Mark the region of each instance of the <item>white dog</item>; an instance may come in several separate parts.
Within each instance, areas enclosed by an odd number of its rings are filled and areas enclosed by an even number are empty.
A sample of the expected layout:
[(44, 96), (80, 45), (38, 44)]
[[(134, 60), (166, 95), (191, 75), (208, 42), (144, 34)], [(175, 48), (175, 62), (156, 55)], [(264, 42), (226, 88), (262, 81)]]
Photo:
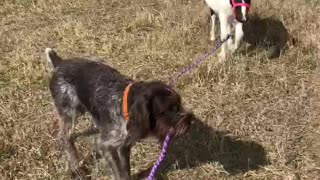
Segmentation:
[(226, 43), (222, 45), (222, 49), (220, 55), (221, 60), (225, 60), (226, 56), (226, 48), (233, 52), (238, 49), (239, 45), (244, 33), (243, 34), (242, 24), (248, 20), (248, 12), (250, 8), (251, 4), (251, 0), (205, 0), (211, 11), (211, 23), (212, 21), (210, 36), (210, 40), (214, 41), (216, 37), (215, 34), (215, 24), (217, 14), (220, 21), (221, 33), (221, 39), (225, 39), (231, 32), (232, 25), (235, 27), (235, 40), (234, 45), (231, 38), (229, 39), (227, 45)]

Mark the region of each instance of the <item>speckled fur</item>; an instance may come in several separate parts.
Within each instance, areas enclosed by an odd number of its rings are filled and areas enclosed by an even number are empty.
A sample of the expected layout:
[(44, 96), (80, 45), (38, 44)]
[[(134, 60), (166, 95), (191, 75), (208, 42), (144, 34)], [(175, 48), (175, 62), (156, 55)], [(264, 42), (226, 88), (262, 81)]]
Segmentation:
[(125, 121), (122, 114), (122, 100), (124, 89), (132, 81), (118, 72), (118, 71), (104, 64), (100, 61), (90, 60), (87, 58), (74, 58), (66, 60), (62, 60), (52, 49), (46, 48), (46, 55), (52, 74), (50, 82), (50, 89), (54, 102), (56, 108), (60, 117), (60, 127), (59, 138), (68, 157), (70, 169), (76, 177), (82, 177), (86, 174), (80, 171), (78, 153), (74, 144), (75, 139), (82, 135), (72, 133), (78, 116), (88, 112), (91, 116), (93, 127), (89, 127), (83, 134), (88, 135), (99, 134), (96, 139), (97, 145), (97, 150), (109, 163), (112, 169), (115, 179), (120, 180), (130, 179), (130, 150), (134, 143), (149, 136), (153, 136), (162, 141), (167, 133), (171, 133), (175, 137), (183, 134), (187, 132), (194, 118), (193, 114), (185, 111), (181, 104), (181, 99), (180, 95), (163, 83), (158, 81), (146, 82), (134, 82), (128, 95), (129, 120)]

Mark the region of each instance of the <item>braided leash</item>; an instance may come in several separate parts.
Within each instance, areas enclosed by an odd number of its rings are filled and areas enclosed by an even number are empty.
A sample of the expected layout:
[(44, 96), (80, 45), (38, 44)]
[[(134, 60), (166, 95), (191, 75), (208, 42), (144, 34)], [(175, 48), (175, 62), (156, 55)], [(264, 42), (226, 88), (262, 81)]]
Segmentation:
[(205, 54), (200, 55), (197, 59), (195, 59), (193, 63), (187, 67), (185, 68), (178, 74), (173, 78), (171, 80), (169, 83), (169, 86), (173, 86), (176, 80), (180, 78), (183, 75), (188, 73), (195, 68), (201, 63), (209, 56), (215, 53), (215, 51), (221, 47), (223, 43), (224, 43), (231, 37), (230, 33), (226, 38), (221, 41), (218, 41), (215, 45), (210, 51)]
[(169, 145), (170, 139), (170, 134), (167, 134), (167, 135), (163, 143), (162, 151), (161, 152), (159, 157), (157, 161), (153, 167), (148, 177), (148, 180), (153, 180), (155, 176), (156, 172), (160, 166), (160, 165), (164, 159), (166, 154), (168, 145)]
[[(223, 43), (224, 43), (231, 37), (230, 33), (226, 38), (221, 41), (218, 41), (212, 49), (207, 53), (200, 56), (190, 65), (186, 68), (185, 68), (178, 74), (173, 78), (171, 80), (168, 85), (172, 87), (176, 81), (178, 79), (183, 75), (188, 73), (195, 68), (209, 56), (215, 53), (215, 51), (221, 47)], [(169, 135), (168, 133), (163, 143), (162, 151), (161, 152), (159, 157), (157, 161), (154, 165), (148, 177), (148, 180), (154, 180), (155, 175), (166, 155), (167, 150), (171, 137), (170, 133)]]

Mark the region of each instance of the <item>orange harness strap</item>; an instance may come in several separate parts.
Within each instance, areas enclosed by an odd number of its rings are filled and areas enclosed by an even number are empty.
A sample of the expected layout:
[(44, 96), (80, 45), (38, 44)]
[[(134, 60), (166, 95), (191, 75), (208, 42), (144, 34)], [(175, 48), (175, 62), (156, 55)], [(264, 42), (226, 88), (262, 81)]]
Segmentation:
[(126, 87), (123, 95), (122, 106), (123, 117), (125, 121), (128, 121), (129, 119), (128, 104), (128, 96), (130, 89), (130, 88), (132, 85), (132, 83), (128, 84), (130, 85), (126, 85), (128, 86)]

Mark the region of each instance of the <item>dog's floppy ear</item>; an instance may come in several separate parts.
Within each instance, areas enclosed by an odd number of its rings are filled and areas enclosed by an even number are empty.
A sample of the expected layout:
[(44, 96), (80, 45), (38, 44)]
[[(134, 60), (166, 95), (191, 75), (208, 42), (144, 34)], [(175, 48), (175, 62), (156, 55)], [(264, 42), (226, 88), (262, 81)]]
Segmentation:
[(129, 113), (129, 122), (128, 126), (129, 128), (142, 133), (142, 135), (147, 134), (150, 129), (150, 111), (149, 104), (150, 106), (149, 98), (143, 95), (136, 97), (134, 102), (130, 108)]

